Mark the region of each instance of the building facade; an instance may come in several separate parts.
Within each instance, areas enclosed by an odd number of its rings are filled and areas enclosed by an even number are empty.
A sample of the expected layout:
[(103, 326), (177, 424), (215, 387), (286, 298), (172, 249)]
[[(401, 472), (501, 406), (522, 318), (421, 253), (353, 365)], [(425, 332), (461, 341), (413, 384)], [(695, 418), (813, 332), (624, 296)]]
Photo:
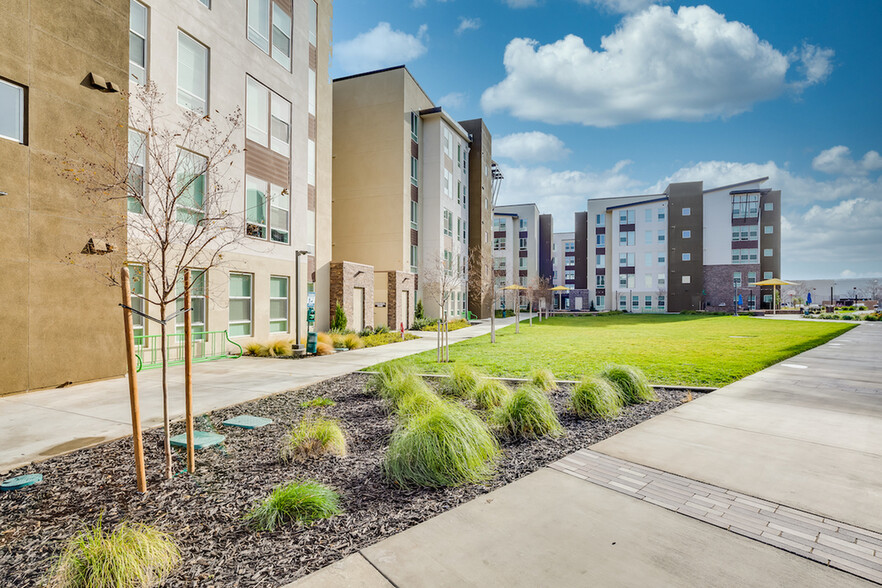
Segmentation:
[(768, 177), (705, 190), (702, 182), (671, 183), (662, 194), (589, 199), (587, 212), (576, 214), (576, 288), (570, 296), (581, 300), (574, 305), (586, 308), (592, 303), (598, 310), (622, 310), (630, 312), (677, 312), (685, 310), (723, 310), (772, 308), (772, 289), (750, 286), (758, 281), (780, 276), (780, 192), (761, 187)]
[[(575, 232), (552, 233), (552, 248), (553, 268), (552, 283), (553, 287), (563, 286), (571, 289), (575, 288), (576, 258), (575, 253)], [(567, 292), (557, 292), (554, 298), (554, 308), (569, 309), (569, 297)]]
[(469, 295), (468, 310), (480, 319), (489, 317), (493, 307), (490, 285), (492, 278), (493, 253), (491, 240), (493, 199), (493, 178), (492, 137), (487, 127), (482, 119), (460, 121), (460, 125), (471, 135), (471, 145), (469, 151), (469, 176), (468, 225), (469, 261), (468, 289)]
[(550, 215), (541, 215), (537, 206), (529, 204), (496, 206), (493, 210), (493, 270), (497, 293), (497, 308), (501, 308), (502, 300), (509, 310), (518, 296), (509, 292), (504, 296), (498, 292), (504, 287), (514, 284), (529, 288), (533, 288), (539, 285), (539, 280), (543, 279), (550, 283), (553, 277), (552, 244), (553, 223)]

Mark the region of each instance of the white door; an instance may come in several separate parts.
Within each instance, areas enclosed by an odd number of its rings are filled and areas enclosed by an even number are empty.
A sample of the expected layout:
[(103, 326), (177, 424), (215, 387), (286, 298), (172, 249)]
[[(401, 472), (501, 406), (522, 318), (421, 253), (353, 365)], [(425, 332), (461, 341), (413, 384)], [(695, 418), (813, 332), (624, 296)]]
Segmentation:
[(406, 329), (409, 329), (411, 325), (411, 313), (409, 312), (410, 306), (410, 295), (408, 290), (403, 291), (404, 296), (403, 301), (404, 306), (403, 310), (404, 314), (404, 324)]
[(353, 315), (350, 327), (353, 330), (357, 332), (364, 329), (364, 308), (365, 292), (364, 288), (357, 288), (353, 288)]

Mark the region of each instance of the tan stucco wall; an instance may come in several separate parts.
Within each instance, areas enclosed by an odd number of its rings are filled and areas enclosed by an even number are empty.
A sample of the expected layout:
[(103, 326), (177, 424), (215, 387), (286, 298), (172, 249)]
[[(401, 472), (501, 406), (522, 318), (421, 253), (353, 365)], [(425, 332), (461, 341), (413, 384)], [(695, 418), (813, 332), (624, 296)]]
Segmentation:
[[(325, 302), (330, 299), (330, 263), (332, 259), (332, 203), (333, 87), (328, 73), (332, 42), (332, 31), (331, 24), (333, 9), (331, 0), (318, 0), (318, 46), (317, 91), (316, 182), (317, 195), (316, 208), (316, 328), (323, 331), (329, 327), (330, 319)], [(301, 328), (305, 333), (305, 322)]]
[[(125, 144), (126, 101), (120, 94), (100, 92), (81, 83), (91, 71), (124, 88), (128, 75), (128, 3), (91, 0), (54, 1), (50, 0), (1, 0), (0, 9), (0, 76), (27, 88), (28, 129), (26, 146), (0, 138), (0, 190), (9, 194), (0, 198), (0, 224), (4, 237), (3, 255), (0, 259), (0, 395), (15, 392), (121, 375), (125, 370), (119, 289), (111, 287), (91, 270), (116, 269), (125, 258), (125, 235), (111, 236), (117, 251), (100, 259), (78, 254), (92, 234), (106, 233), (109, 219), (125, 218), (124, 199), (95, 209), (85, 206), (81, 188), (59, 176), (55, 158), (78, 148), (65, 146), (78, 126), (95, 136), (99, 119), (119, 132), (118, 139)], [(64, 263), (68, 255), (74, 263)]]

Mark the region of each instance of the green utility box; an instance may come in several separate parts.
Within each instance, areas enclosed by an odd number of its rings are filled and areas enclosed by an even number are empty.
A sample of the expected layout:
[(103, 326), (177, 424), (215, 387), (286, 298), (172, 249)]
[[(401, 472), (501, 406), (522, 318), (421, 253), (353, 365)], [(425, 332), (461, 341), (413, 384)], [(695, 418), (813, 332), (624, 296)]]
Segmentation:
[(307, 341), (306, 350), (307, 354), (315, 354), (317, 350), (317, 332), (307, 332)]

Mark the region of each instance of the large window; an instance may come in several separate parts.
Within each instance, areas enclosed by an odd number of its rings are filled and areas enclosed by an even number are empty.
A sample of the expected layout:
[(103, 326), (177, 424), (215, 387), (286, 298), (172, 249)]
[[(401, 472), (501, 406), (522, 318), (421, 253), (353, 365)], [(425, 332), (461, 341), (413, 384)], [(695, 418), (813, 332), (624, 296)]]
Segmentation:
[(493, 230), (496, 231), (504, 231), (505, 229), (505, 219), (499, 218), (494, 218), (493, 221)]
[(146, 6), (136, 0), (130, 0), (130, 30), (129, 41), (130, 79), (142, 85), (146, 83), (147, 79), (148, 31), (148, 10)]
[(526, 231), (528, 226), (527, 224), (527, 220), (525, 219), (519, 219), (519, 230), (522, 231)]
[(636, 244), (636, 233), (633, 231), (625, 231), (619, 233), (619, 241), (620, 245), (632, 246)]
[(569, 282), (575, 280), (575, 271), (573, 270), (565, 270), (565, 281)]
[(270, 327), (269, 329), (271, 333), (285, 333), (289, 331), (288, 322), (289, 300), (289, 277), (272, 276), (270, 279)]
[[(292, 20), (290, 14), (291, 2), (274, 2), (270, 0), (248, 0), (248, 26), (247, 36), (249, 40), (288, 70), (291, 66), (291, 56)], [(311, 38), (314, 32), (311, 27)]]
[(205, 216), (204, 206), (206, 183), (206, 175), (207, 159), (201, 155), (179, 148), (178, 165), (176, 174), (179, 194), (176, 213), (177, 220), (194, 225), (203, 220)]
[(418, 269), (418, 261), (419, 263), (418, 254), (418, 245), (411, 245), (410, 253), (410, 257), (411, 273), (417, 273)]
[(657, 211), (657, 217), (659, 221), (661, 221), (665, 220), (665, 208), (659, 208)]
[(417, 158), (412, 156), (411, 159), (411, 182), (413, 186), (418, 186), (419, 169), (419, 163)]
[(129, 164), (128, 187), (130, 194), (128, 198), (127, 207), (129, 212), (138, 213), (143, 213), (145, 177), (146, 155), (146, 135), (130, 128), (128, 131), (128, 152)]
[(252, 336), (252, 274), (230, 273), (229, 305), (229, 322), (228, 333), (232, 337)]
[(271, 57), (288, 70), (291, 70), (291, 53), (292, 19), (290, 15), (283, 10), (279, 4), (274, 2), (272, 6), (272, 46)]
[(0, 79), (0, 137), (21, 143), (25, 143), (25, 88)]
[(605, 275), (597, 275), (596, 278), (596, 287), (599, 288), (604, 288), (605, 286)]
[[(147, 314), (146, 303), (143, 297), (146, 296), (146, 282), (145, 267), (142, 265), (132, 264), (128, 264), (130, 279), (130, 287), (132, 295), (131, 300), (132, 308), (143, 313)], [(132, 312), (132, 320), (136, 346), (144, 343), (139, 339), (146, 335), (145, 322), (144, 317)]]
[(246, 138), (269, 148), (290, 159), (290, 152), (291, 104), (285, 99), (250, 77), (247, 77), (246, 111)]
[(665, 296), (663, 295), (659, 295), (657, 301), (657, 306), (659, 310), (664, 310), (665, 308)]
[(419, 207), (418, 202), (412, 200), (410, 208), (410, 217), (411, 229), (418, 230), (419, 226), (418, 213)]
[(209, 49), (182, 31), (178, 31), (178, 76), (177, 101), (179, 105), (204, 115), (208, 113), (209, 81)]
[(523, 251), (527, 249), (527, 238), (519, 238), (519, 250)]
[(743, 226), (736, 226), (732, 228), (732, 241), (739, 241), (758, 240), (758, 225), (745, 225)]
[(619, 267), (635, 267), (635, 253), (619, 253)]
[(493, 248), (495, 250), (504, 250), (506, 247), (506, 237), (494, 237)]
[(636, 211), (633, 209), (624, 210), (626, 209), (621, 209), (619, 212), (619, 224), (634, 224), (636, 220)]
[(251, 176), (246, 176), (246, 234), (251, 237), (262, 239), (269, 237), (271, 241), (288, 244), (289, 240), (290, 208), (290, 197), (287, 190)]
[(526, 270), (527, 268), (527, 264), (528, 258), (524, 257), (520, 257), (519, 260), (519, 269), (522, 270)]
[(418, 142), (419, 138), (419, 115), (415, 112), (411, 112), (411, 136), (412, 140)]
[(605, 226), (605, 214), (597, 214), (596, 217), (596, 225), (597, 227), (601, 227)]
[(732, 218), (754, 218), (758, 216), (758, 212), (759, 194), (741, 194), (732, 196)]
[[(206, 331), (206, 281), (205, 270), (191, 270), (191, 287), (190, 291), (191, 303), (191, 327), (194, 334)], [(176, 294), (180, 296), (176, 302), (176, 311), (184, 310), (184, 282), (183, 271), (176, 282)], [(179, 314), (175, 320), (175, 329), (177, 333), (183, 334), (185, 330), (184, 314)], [(194, 335), (193, 339), (205, 339), (206, 337), (201, 335), (197, 337)]]
[(317, 15), (318, 9), (316, 0), (312, 0), (308, 3), (309, 7), (309, 43), (312, 45), (317, 46)]
[(575, 242), (573, 241), (568, 241), (564, 242), (564, 251), (567, 252), (574, 252), (575, 250)]
[(448, 210), (444, 208), (443, 215), (443, 234), (449, 236), (453, 236), (452, 219), (452, 213)]
[(565, 256), (564, 260), (564, 264), (567, 266), (571, 266), (575, 265), (575, 257), (573, 256)]
[(600, 254), (602, 255), (596, 255), (596, 262), (595, 267), (598, 268), (604, 268), (605, 266), (605, 255)]
[(758, 259), (758, 249), (732, 249), (732, 263), (735, 264), (757, 263)]

